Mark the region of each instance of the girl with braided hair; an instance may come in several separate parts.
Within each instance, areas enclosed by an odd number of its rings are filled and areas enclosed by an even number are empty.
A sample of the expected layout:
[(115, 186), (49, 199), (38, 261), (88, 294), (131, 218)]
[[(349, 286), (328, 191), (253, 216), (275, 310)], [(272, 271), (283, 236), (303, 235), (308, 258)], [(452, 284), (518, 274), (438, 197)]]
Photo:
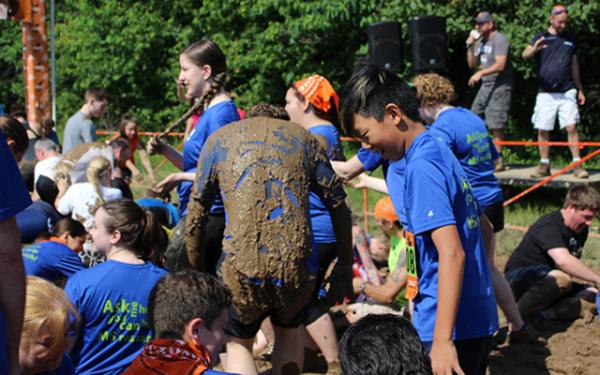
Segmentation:
[[(182, 219), (175, 228), (166, 254), (165, 265), (170, 271), (175, 271), (188, 265), (187, 257), (183, 240), (187, 207), (199, 156), (206, 139), (217, 130), (230, 123), (240, 120), (235, 104), (223, 88), (227, 70), (226, 59), (221, 49), (214, 43), (208, 40), (202, 40), (187, 47), (179, 56), (180, 71), (177, 84), (184, 88), (186, 98), (199, 100), (202, 113), (196, 125), (185, 140), (182, 153), (157, 139), (151, 141), (153, 150), (163, 155), (183, 172), (170, 174), (156, 188), (163, 193), (168, 192), (178, 183), (179, 208)], [(206, 271), (215, 274), (216, 264), (220, 256), (225, 223), (223, 203), (219, 194), (211, 209), (206, 228), (207, 235), (203, 245), (206, 255)]]

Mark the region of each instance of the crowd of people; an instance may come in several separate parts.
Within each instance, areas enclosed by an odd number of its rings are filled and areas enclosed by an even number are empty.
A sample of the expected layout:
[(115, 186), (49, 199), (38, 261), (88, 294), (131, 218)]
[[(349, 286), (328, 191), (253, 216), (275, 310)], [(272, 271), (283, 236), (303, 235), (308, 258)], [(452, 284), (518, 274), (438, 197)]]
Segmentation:
[[(563, 208), (540, 218), (532, 225), (506, 264), (504, 276), (495, 264), (496, 233), (504, 229), (503, 194), (494, 172), (506, 167), (488, 132), (503, 140), (511, 92), (509, 43), (494, 27), (491, 13), (480, 12), (475, 19), (476, 29), (467, 40), (469, 66), (482, 65), (468, 83), (483, 82), (471, 110), (451, 105), (457, 99), (452, 82), (437, 73), (419, 74), (409, 81), (360, 59), (339, 95), (326, 77), (316, 74), (294, 81), (282, 95), (286, 107), (262, 103), (242, 113), (226, 90), (227, 64), (224, 52), (210, 39), (193, 43), (179, 54), (179, 95), (198, 109), (188, 127), (181, 152), (157, 136), (142, 144), (135, 118), (123, 118), (117, 134), (106, 142), (98, 141), (93, 120), (108, 110), (109, 94), (102, 88), (87, 89), (81, 109), (66, 122), (62, 147), (53, 135), (51, 121), (40, 128), (14, 116), (0, 116), (0, 174), (3, 182), (0, 192), (0, 339), (0, 372), (10, 374), (257, 374), (256, 357), (269, 354), (274, 374), (296, 374), (317, 369), (320, 357), (331, 373), (356, 374), (484, 374), (498, 328), (498, 306), (507, 318), (509, 344), (546, 345), (536, 328), (544, 319), (590, 319), (595, 315), (600, 276), (580, 260), (590, 225), (600, 209), (600, 193), (589, 185), (577, 185), (568, 190)], [(539, 56), (541, 87), (533, 120), (542, 140), (554, 125), (556, 112), (571, 141), (577, 140), (573, 87), (581, 90), (573, 39), (563, 34), (568, 10), (560, 5), (552, 7), (549, 30), (534, 37), (522, 57)], [(376, 203), (374, 214), (381, 234), (372, 236), (353, 223), (343, 183), (359, 188), (366, 187), (388, 194)], [(555, 64), (553, 54), (568, 56), (570, 77), (557, 86), (543, 64)], [(129, 184), (142, 176), (134, 161), (137, 150), (152, 187), (136, 202)], [(147, 153), (160, 155), (180, 170), (157, 182)], [(363, 142), (361, 149), (347, 161), (342, 153), (339, 129)], [(549, 173), (548, 150), (543, 148), (539, 176)], [(362, 172), (383, 168), (383, 180)], [(170, 203), (170, 192), (177, 186), (177, 205)], [(579, 166), (577, 177), (588, 173)]]

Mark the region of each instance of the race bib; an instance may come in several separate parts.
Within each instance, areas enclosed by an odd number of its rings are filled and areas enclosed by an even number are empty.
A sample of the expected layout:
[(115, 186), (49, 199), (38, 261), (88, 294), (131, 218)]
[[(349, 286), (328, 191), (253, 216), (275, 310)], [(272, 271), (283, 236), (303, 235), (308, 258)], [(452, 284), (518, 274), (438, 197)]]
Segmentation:
[(406, 266), (407, 272), (406, 291), (405, 298), (409, 300), (413, 300), (417, 295), (419, 290), (418, 285), (417, 263), (417, 259), (415, 245), (415, 241), (414, 234), (405, 230), (404, 235), (406, 242)]

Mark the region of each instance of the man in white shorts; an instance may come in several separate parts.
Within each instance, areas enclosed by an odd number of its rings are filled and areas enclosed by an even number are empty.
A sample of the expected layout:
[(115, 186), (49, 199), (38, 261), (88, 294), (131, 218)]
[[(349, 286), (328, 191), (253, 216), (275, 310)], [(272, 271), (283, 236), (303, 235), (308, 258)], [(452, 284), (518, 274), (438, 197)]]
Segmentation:
[[(550, 24), (549, 29), (536, 34), (522, 53), (522, 58), (527, 59), (535, 56), (538, 63), (538, 73), (539, 87), (532, 121), (534, 128), (538, 130), (538, 142), (546, 142), (550, 140), (550, 131), (554, 129), (557, 112), (561, 129), (566, 129), (569, 143), (575, 143), (579, 141), (576, 125), (579, 121), (578, 104), (582, 106), (585, 102), (585, 96), (582, 90), (578, 63), (576, 53), (576, 43), (573, 35), (565, 31), (568, 21), (568, 9), (562, 5), (554, 5), (549, 18)], [(539, 146), (541, 159), (539, 168), (531, 177), (538, 178), (550, 175), (550, 146)], [(573, 169), (574, 176), (578, 178), (587, 178), (590, 174), (580, 165)], [(570, 149), (574, 162), (581, 160), (578, 146), (571, 144)]]

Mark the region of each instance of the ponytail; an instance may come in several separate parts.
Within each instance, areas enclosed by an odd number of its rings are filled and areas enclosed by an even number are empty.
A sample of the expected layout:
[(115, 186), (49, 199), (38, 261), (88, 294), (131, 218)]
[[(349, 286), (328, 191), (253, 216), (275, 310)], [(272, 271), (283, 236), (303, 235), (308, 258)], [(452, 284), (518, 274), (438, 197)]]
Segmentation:
[(197, 114), (202, 114), (215, 96), (222, 88), (226, 79), (226, 72), (222, 72), (215, 75), (212, 80), (211, 85), (208, 91), (204, 93), (200, 99), (201, 105), (200, 104), (201, 111)]
[(131, 200), (120, 200), (106, 203), (101, 207), (107, 212), (108, 216), (104, 224), (109, 232), (113, 232), (118, 229), (121, 234), (121, 245), (133, 252), (136, 256), (145, 261), (149, 260), (159, 264), (161, 263), (162, 256), (167, 245), (167, 236), (163, 229), (150, 211), (141, 207)]
[(97, 193), (100, 204), (101, 205), (105, 203), (105, 201), (101, 190), (100, 179), (103, 173), (107, 172), (111, 166), (111, 164), (109, 160), (101, 156), (98, 156), (91, 159), (86, 170), (86, 175), (87, 179), (93, 186), (96, 193)]

